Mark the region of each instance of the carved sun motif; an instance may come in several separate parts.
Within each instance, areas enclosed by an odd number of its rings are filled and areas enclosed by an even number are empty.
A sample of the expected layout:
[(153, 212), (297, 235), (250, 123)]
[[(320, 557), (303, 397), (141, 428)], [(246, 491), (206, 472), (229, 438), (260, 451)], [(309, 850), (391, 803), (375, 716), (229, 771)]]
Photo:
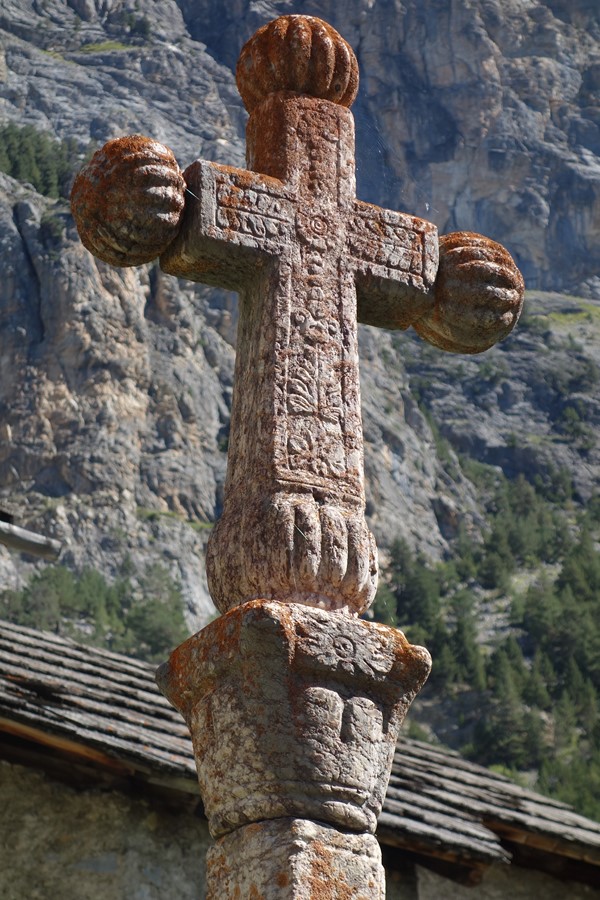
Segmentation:
[(361, 673), (375, 679), (379, 679), (390, 671), (394, 661), (393, 649), (378, 635), (369, 630), (358, 627), (352, 630), (358, 632), (351, 636), (347, 633), (349, 629), (347, 619), (333, 630), (330, 618), (327, 623), (328, 630), (309, 630), (298, 622), (296, 629), (297, 637), (296, 656), (310, 657), (311, 661), (330, 670), (357, 674)]

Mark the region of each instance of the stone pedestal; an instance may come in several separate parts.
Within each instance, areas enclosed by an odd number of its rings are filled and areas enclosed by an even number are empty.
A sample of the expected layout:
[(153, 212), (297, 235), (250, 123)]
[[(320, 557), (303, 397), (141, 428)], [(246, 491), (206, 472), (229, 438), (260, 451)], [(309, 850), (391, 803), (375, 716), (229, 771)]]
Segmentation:
[(192, 735), (202, 796), (211, 832), (215, 838), (249, 823), (287, 816), (310, 818), (351, 830), (374, 832), (383, 801), (399, 729), (412, 700), (429, 673), (430, 659), (426, 649), (409, 645), (401, 631), (334, 612), (299, 605), (256, 600), (235, 608), (180, 645), (156, 675), (161, 690), (186, 719)]

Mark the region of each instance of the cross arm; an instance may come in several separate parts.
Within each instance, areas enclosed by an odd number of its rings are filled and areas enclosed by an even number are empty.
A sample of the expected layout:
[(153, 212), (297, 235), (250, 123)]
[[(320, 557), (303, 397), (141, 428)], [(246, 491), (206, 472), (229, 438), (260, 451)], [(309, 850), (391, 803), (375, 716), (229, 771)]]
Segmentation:
[(186, 187), (185, 211), (180, 233), (160, 257), (161, 268), (169, 274), (220, 287), (238, 291), (254, 277), (256, 267), (262, 265), (265, 257), (280, 255), (283, 247), (290, 239), (293, 220), (292, 204), (282, 183), (276, 179), (249, 171), (198, 160), (184, 171)]
[(438, 270), (438, 234), (435, 225), (413, 216), (380, 208), (361, 201), (356, 201), (348, 229), (347, 247), (355, 272), (357, 296), (357, 316), (359, 322), (380, 327), (405, 329), (429, 311), (434, 303), (433, 287)]
[(357, 296), (357, 319), (361, 323), (392, 329), (405, 329), (411, 325), (424, 340), (446, 351), (472, 354), (484, 351), (505, 337), (511, 331), (519, 317), (523, 305), (524, 283), (520, 271), (505, 248), (483, 236), (469, 232), (457, 232), (439, 237), (434, 225), (423, 220), (356, 201), (348, 229), (347, 247), (354, 264)]

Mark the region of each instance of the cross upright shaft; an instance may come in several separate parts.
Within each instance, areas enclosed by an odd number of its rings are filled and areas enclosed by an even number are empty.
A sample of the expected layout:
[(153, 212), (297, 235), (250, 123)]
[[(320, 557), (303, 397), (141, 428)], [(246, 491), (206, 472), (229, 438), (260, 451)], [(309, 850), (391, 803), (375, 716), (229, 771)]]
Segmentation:
[[(437, 272), (437, 232), (434, 226), (409, 216), (385, 211), (355, 200), (354, 127), (352, 112), (337, 103), (288, 91), (269, 92), (251, 112), (247, 130), (248, 172), (196, 162), (183, 175), (193, 197), (179, 237), (160, 259), (166, 272), (239, 289), (240, 297), (238, 345), (224, 508), (208, 548), (207, 569), (212, 597), (222, 611), (259, 596), (361, 612), (371, 603), (376, 586), (376, 549), (364, 519), (363, 449), (357, 343), (357, 289), (365, 319), (405, 327), (433, 305), (431, 289)], [(396, 305), (390, 318), (390, 300)]]
[[(356, 320), (352, 275), (340, 264), (345, 244), (345, 215), (354, 197), (354, 177), (352, 133), (338, 111), (351, 115), (345, 109), (311, 98), (270, 96), (252, 116), (248, 128), (248, 159), (254, 169), (278, 178), (287, 188), (292, 199), (291, 242), (274, 264), (276, 271), (262, 287), (268, 297), (260, 297), (268, 316), (275, 312), (278, 327), (274, 346), (265, 348), (272, 362), (272, 396), (277, 434), (271, 453), (277, 487), (311, 494), (323, 503), (335, 500), (361, 506), (363, 495), (361, 444), (361, 426), (358, 403)], [(267, 394), (271, 394), (271, 385), (265, 385)], [(271, 463), (262, 456), (262, 465)]]

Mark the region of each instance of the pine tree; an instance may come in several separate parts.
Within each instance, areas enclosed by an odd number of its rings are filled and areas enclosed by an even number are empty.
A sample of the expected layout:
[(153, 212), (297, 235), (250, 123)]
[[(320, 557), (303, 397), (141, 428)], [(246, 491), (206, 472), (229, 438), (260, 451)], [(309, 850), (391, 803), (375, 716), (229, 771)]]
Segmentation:
[(18, 624), (73, 636), (80, 640), (152, 661), (159, 661), (186, 637), (186, 632), (180, 587), (163, 566), (156, 564), (140, 575), (130, 568), (131, 578), (120, 575), (112, 584), (100, 573), (89, 568), (77, 575), (61, 565), (49, 567), (34, 576), (22, 591), (0, 591), (0, 605), (3, 617)]
[[(531, 668), (524, 682), (522, 695), (525, 702), (531, 706), (544, 710), (550, 709), (552, 703), (549, 691), (547, 686), (548, 672), (547, 668), (544, 676), (543, 670), (542, 655), (540, 651), (537, 651)], [(556, 678), (552, 670), (552, 679)]]
[(475, 624), (471, 615), (463, 614), (458, 619), (452, 637), (452, 646), (457, 667), (457, 674), (476, 690), (484, 690), (486, 682), (484, 662), (480, 648), (477, 642), (477, 634)]

